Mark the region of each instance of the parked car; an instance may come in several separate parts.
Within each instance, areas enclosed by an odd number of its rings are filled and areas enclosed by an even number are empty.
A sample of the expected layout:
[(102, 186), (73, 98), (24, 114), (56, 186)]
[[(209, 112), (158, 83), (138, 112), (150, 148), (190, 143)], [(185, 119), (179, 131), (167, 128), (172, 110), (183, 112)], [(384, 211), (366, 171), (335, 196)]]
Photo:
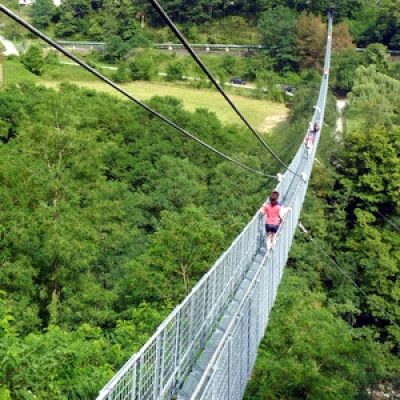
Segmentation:
[(248, 82), (247, 81), (239, 77), (234, 77), (230, 79), (230, 82), (231, 84), (244, 85)]
[(296, 87), (292, 86), (294, 85), (286, 84), (277, 84), (277, 85), (285, 94), (286, 95), (291, 97), (294, 96), (295, 90), (296, 92)]

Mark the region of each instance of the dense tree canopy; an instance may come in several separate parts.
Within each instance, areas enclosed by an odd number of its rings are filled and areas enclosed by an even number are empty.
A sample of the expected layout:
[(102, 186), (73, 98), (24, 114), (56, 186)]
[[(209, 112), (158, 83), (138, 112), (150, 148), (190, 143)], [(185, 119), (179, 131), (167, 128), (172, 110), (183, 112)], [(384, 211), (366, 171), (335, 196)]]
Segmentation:
[(30, 10), (30, 15), (32, 19), (32, 23), (39, 28), (47, 28), (50, 24), (52, 20), (56, 13), (56, 8), (52, 0), (36, 0), (33, 4)]
[[(261, 346), (255, 369), (246, 394), (247, 399), (362, 399), (377, 383), (388, 380), (398, 385), (400, 344), (400, 308), (399, 299), (400, 259), (399, 233), (400, 211), (399, 195), (400, 181), (400, 122), (398, 112), (399, 81), (377, 71), (375, 64), (368, 67), (359, 66), (353, 76), (354, 83), (346, 116), (347, 130), (342, 138), (330, 136), (328, 131), (324, 131), (318, 158), (322, 164), (316, 166), (301, 220), (310, 231), (307, 239), (298, 235), (291, 251), (286, 274), (279, 291), (278, 302)], [(349, 49), (343, 52), (350, 59), (354, 51)], [(300, 103), (293, 108), (300, 110), (306, 107)], [(302, 89), (301, 98), (306, 96)]]
[[(237, 178), (233, 186), (242, 193), (239, 210), (236, 205), (219, 206), (217, 197), (226, 194), (224, 185), (231, 176), (216, 173), (228, 168), (223, 161), (131, 105), (106, 95), (65, 85), (58, 92), (25, 84), (0, 92), (0, 184), (5, 190), (0, 190), (0, 358), (7, 361), (0, 366), (0, 393), (10, 393), (13, 398), (29, 398), (30, 394), (57, 399), (92, 398), (112, 374), (150, 335), (176, 302), (180, 300), (217, 258), (222, 250), (263, 200), (262, 180), (257, 176), (248, 180), (248, 174), (233, 167)], [(258, 144), (238, 128), (222, 126), (214, 115), (204, 110), (191, 114), (185, 111), (177, 99), (154, 98), (152, 105), (194, 131), (201, 132), (202, 138), (249, 163), (256, 162), (260, 150)], [(254, 157), (238, 152), (238, 148)]]
[[(22, 83), (0, 92), (0, 186), (0, 195), (0, 399), (50, 398), (55, 400), (92, 398), (113, 373), (142, 345), (158, 325), (209, 268), (258, 207), (272, 185), (217, 157), (132, 105), (110, 96), (64, 84), (57, 91)], [(399, 319), (400, 244), (397, 228), (400, 224), (400, 138), (400, 68), (390, 61), (384, 45), (398, 47), (399, 14), (396, 0), (337, 0), (336, 20), (346, 20), (335, 27), (331, 86), (342, 95), (350, 92), (346, 134), (324, 138), (302, 221), (310, 228), (313, 242), (297, 236), (280, 294), (247, 396), (251, 399), (355, 399), (366, 395), (368, 387), (399, 375), (400, 334)], [(211, 67), (220, 78), (235, 74), (258, 81), (255, 95), (284, 96), (277, 88), (284, 78), (298, 84), (288, 119), (268, 141), (279, 150), (293, 148), (283, 156), (287, 161), (302, 139), (316, 99), (326, 28), (323, 19), (330, 1), (273, 0), (196, 2), (167, 0), (162, 5), (190, 37), (197, 38), (199, 24), (234, 15), (245, 17), (258, 26), (266, 51), (249, 58), (220, 57)], [(116, 76), (123, 80), (155, 78), (163, 58), (150, 49), (136, 50), (133, 59), (125, 60), (134, 48), (150, 44), (148, 24), (159, 29), (163, 23), (147, 2), (66, 0), (56, 11), (47, 0), (38, 0), (29, 12), (33, 22), (60, 37), (106, 40), (106, 61), (124, 61)], [(189, 114), (178, 99), (155, 97), (149, 104), (233, 157), (252, 166), (275, 174), (279, 168), (250, 135), (236, 126), (225, 126), (205, 108)], [(33, 46), (20, 59), (27, 69), (40, 76), (47, 64), (40, 48)], [(172, 56), (167, 68), (170, 80), (180, 80), (189, 68), (185, 59)], [(334, 98), (330, 95), (325, 118), (327, 135), (335, 123)], [(369, 45), (364, 54), (356, 53), (349, 30), (358, 44)], [(6, 22), (7, 33), (19, 35), (19, 30)], [(336, 265), (348, 273), (345, 278)], [(326, 250), (322, 254), (314, 243)]]
[(268, 328), (268, 333), (261, 345), (253, 378), (249, 385), (245, 399), (252, 400), (265, 400), (281, 398), (288, 399), (355, 399), (358, 392), (366, 393), (365, 383), (377, 377), (385, 377), (387, 373), (384, 359), (379, 345), (373, 343), (370, 337), (361, 341), (356, 331), (351, 329), (343, 320), (335, 318), (333, 309), (322, 306), (326, 300), (322, 294), (309, 289), (304, 279), (288, 273), (279, 294), (275, 317)]
[(285, 67), (293, 67), (297, 60), (294, 54), (295, 38), (296, 16), (295, 12), (287, 7), (281, 6), (276, 6), (278, 7), (266, 11), (262, 14), (258, 24), (258, 27), (262, 35), (263, 44), (267, 47), (266, 52), (277, 61), (277, 67), (281, 69)]
[(295, 52), (300, 60), (300, 66), (304, 68), (314, 68), (322, 65), (324, 57), (323, 58), (326, 41), (326, 28), (319, 17), (304, 13), (302, 13), (297, 20), (296, 31), (296, 43)]

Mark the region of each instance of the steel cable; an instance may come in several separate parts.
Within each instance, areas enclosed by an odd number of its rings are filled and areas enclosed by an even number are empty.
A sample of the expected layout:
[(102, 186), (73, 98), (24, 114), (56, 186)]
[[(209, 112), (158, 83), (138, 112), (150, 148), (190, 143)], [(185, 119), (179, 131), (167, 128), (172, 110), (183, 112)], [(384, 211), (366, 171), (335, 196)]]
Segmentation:
[(289, 167), (272, 149), (256, 131), (245, 117), (229, 97), (218, 82), (198, 56), (197, 54), (173, 22), (157, 0), (149, 0), (153, 6), (159, 13), (166, 23), (177, 37), (199, 66), (224, 98), (230, 105), (235, 112), (253, 134), (267, 150), (283, 167), (294, 175), (298, 175), (297, 172), (291, 170)]
[(68, 51), (46, 35), (37, 29), (3, 5), (0, 3), (0, 11), (31, 32), (73, 61), (105, 83), (107, 84), (127, 98), (146, 110), (151, 114), (157, 117), (164, 122), (199, 144), (223, 158), (249, 171), (265, 177), (276, 178), (276, 176), (264, 173), (264, 172), (248, 166), (216, 149), (188, 131), (155, 110), (143, 102), (131, 95), (126, 91), (108, 78)]

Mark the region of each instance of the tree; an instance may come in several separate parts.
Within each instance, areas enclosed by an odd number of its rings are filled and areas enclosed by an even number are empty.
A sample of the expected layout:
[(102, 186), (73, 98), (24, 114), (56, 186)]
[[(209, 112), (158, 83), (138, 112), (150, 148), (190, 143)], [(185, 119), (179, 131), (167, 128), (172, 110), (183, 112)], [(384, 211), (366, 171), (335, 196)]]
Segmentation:
[(198, 207), (190, 206), (182, 210), (182, 213), (164, 211), (161, 215), (160, 228), (154, 235), (149, 251), (149, 255), (151, 264), (158, 269), (173, 277), (178, 278), (178, 281), (182, 286), (186, 294), (194, 283), (203, 275), (216, 259), (222, 248), (223, 232), (220, 225), (207, 216), (204, 209)]
[(345, 94), (351, 91), (353, 87), (355, 81), (356, 75), (356, 71), (359, 66), (363, 64), (363, 56), (354, 49), (349, 48), (338, 51), (334, 51), (332, 59), (332, 66), (331, 70), (332, 74), (331, 83), (335, 91), (341, 94)]
[(113, 81), (117, 82), (118, 83), (124, 83), (129, 81), (131, 77), (130, 76), (130, 71), (128, 65), (124, 63), (120, 63), (117, 70), (113, 75), (112, 77)]
[[(345, 204), (347, 227), (347, 233), (343, 248), (343, 257), (365, 295), (359, 300), (360, 316), (356, 318), (358, 326), (371, 326), (395, 353), (400, 347), (400, 333), (398, 326), (400, 319), (400, 309), (397, 299), (396, 283), (400, 277), (400, 249), (398, 239), (398, 232), (392, 229), (400, 214), (400, 203), (398, 193), (400, 185), (400, 162), (398, 156), (400, 152), (400, 129), (393, 114), (396, 103), (392, 104), (397, 96), (388, 91), (386, 84), (393, 88), (394, 80), (374, 71), (374, 66), (367, 68), (360, 68), (359, 73), (365, 75), (363, 80), (357, 78), (353, 91), (355, 97), (350, 104), (349, 115), (358, 120), (356, 128), (347, 133), (340, 163), (341, 176), (336, 187), (337, 191), (342, 194), (340, 201)], [(375, 112), (372, 105), (379, 106)]]
[(75, 34), (79, 34), (83, 35), (87, 33), (89, 26), (89, 17), (92, 11), (90, 3), (84, 0), (66, 0), (68, 1), (63, 1), (59, 7), (59, 21), (56, 27), (55, 33), (59, 36), (71, 36)]
[(112, 342), (120, 346), (124, 353), (125, 357), (122, 361), (125, 362), (127, 357), (131, 357), (132, 354), (137, 352), (146, 342), (149, 338), (151, 333), (155, 332), (156, 330), (171, 311), (171, 307), (161, 304), (157, 307), (153, 307), (149, 303), (144, 302), (136, 307), (132, 307), (128, 310), (124, 312), (124, 318), (117, 320), (117, 324), (115, 329), (112, 333)]
[(83, 398), (94, 398), (98, 393), (98, 383), (105, 383), (112, 376), (115, 367), (113, 363), (118, 359), (121, 352), (119, 346), (107, 342), (100, 330), (84, 324), (74, 332), (66, 332), (55, 326), (51, 326), (45, 333), (33, 333), (23, 338), (8, 338), (7, 343), (0, 335), (0, 356), (3, 361), (0, 376), (0, 387), (7, 388), (11, 391), (13, 398), (50, 398), (57, 400)]
[(389, 361), (384, 360), (385, 348), (372, 342), (371, 333), (365, 332), (365, 340), (360, 340), (363, 334), (356, 332), (334, 313), (334, 308), (324, 306), (326, 298), (320, 291), (308, 289), (306, 280), (290, 273), (281, 284), (277, 301), (269, 323), (268, 333), (262, 342), (252, 379), (249, 384), (245, 399), (258, 400), (270, 400), (279, 398), (290, 399), (356, 399), (359, 393), (365, 393), (368, 385), (374, 383), (389, 375)]
[(389, 47), (393, 49), (400, 49), (400, 14), (399, 5), (396, 0), (383, 0), (379, 6), (379, 15), (376, 22), (376, 41), (384, 44)]
[(65, 11), (60, 18), (60, 20), (57, 24), (55, 30), (55, 34), (59, 37), (65, 37), (72, 36), (80, 32), (80, 24), (78, 20), (71, 11)]
[(21, 62), (25, 67), (27, 69), (34, 74), (39, 76), (43, 74), (45, 67), (45, 61), (42, 48), (38, 46), (32, 46), (21, 56)]
[(151, 81), (157, 74), (157, 67), (154, 62), (153, 58), (151, 56), (148, 52), (141, 52), (135, 56), (134, 60), (130, 62), (129, 66), (131, 71), (131, 76), (132, 80), (142, 80)]
[(233, 56), (229, 55), (225, 55), (223, 58), (221, 67), (225, 70), (226, 74), (231, 75), (232, 75), (235, 73), (237, 66), (237, 58)]
[(176, 211), (193, 204), (199, 205), (203, 204), (206, 192), (205, 177), (202, 169), (190, 164), (188, 159), (180, 159), (180, 158), (162, 155), (155, 163), (152, 169), (148, 170), (148, 182), (142, 185), (143, 192), (147, 194), (151, 200), (149, 206), (156, 215), (163, 210), (172, 210)]
[(377, 211), (380, 207), (390, 210), (396, 210), (400, 205), (397, 188), (400, 187), (400, 177), (398, 173), (400, 166), (400, 162), (398, 156), (400, 149), (400, 144), (398, 139), (399, 129), (397, 126), (390, 129), (385, 129), (379, 126), (372, 126), (362, 131), (356, 130), (347, 136), (346, 141), (347, 146), (343, 156), (343, 167), (346, 172), (343, 183), (348, 189), (357, 206), (360, 205), (359, 199), (366, 201), (370, 204), (371, 210)]
[(400, 82), (384, 74), (377, 72), (375, 64), (366, 67), (360, 66), (357, 70), (352, 93), (350, 99), (352, 105), (353, 111), (361, 115), (363, 123), (368, 128), (381, 125), (389, 127), (398, 121), (399, 98), (395, 94), (400, 88)]
[(30, 15), (32, 19), (32, 23), (39, 29), (48, 27), (52, 19), (56, 13), (56, 8), (52, 0), (36, 0), (33, 4), (30, 9)]
[[(261, 204), (264, 199), (260, 192), (260, 188), (263, 184), (261, 180), (256, 176), (250, 176), (245, 172), (239, 170), (227, 162), (221, 162), (215, 169), (210, 177), (209, 192), (207, 199), (207, 207), (219, 220), (223, 220), (226, 232), (231, 232), (239, 224), (243, 217), (248, 219), (254, 213), (254, 209)], [(234, 157), (256, 168), (261, 168), (260, 163), (260, 159), (254, 155), (245, 155), (237, 152)]]
[(262, 52), (250, 57), (246, 58), (246, 69), (243, 75), (246, 78), (250, 80), (256, 80), (259, 75), (261, 76), (264, 72), (270, 73), (269, 72), (273, 73), (274, 66), (276, 61), (266, 54), (266, 52)]
[(127, 55), (131, 49), (138, 47), (141, 48), (149, 46), (150, 41), (146, 36), (143, 31), (138, 20), (134, 16), (139, 14), (143, 11), (139, 2), (134, 2), (127, 0), (121, 0), (117, 2), (110, 0), (106, 0), (103, 5), (103, 13), (104, 19), (102, 23), (105, 32), (104, 37), (106, 43), (105, 58), (111, 61), (119, 60)]
[(364, 54), (365, 60), (365, 65), (371, 65), (371, 64), (375, 65), (378, 72), (387, 73), (389, 66), (389, 56), (387, 51), (387, 47), (381, 44), (369, 44)]
[[(332, 2), (331, 0), (314, 0), (310, 1), (300, 0), (256, 0), (257, 8), (264, 10), (284, 5), (300, 13), (303, 12), (308, 12), (317, 15), (325, 15)], [(338, 21), (348, 18), (353, 18), (357, 11), (364, 6), (365, 0), (337, 0), (333, 2), (336, 6), (335, 15), (335, 19)]]
[(130, 50), (129, 43), (125, 42), (120, 36), (116, 35), (110, 35), (106, 37), (105, 44), (105, 51), (104, 58), (106, 61), (117, 62), (121, 62), (126, 56)]
[[(0, 349), (0, 396), (29, 399), (33, 396), (58, 400), (92, 398), (113, 374), (150, 335), (155, 327), (217, 258), (227, 243), (220, 221), (229, 221), (228, 236), (236, 235), (260, 201), (262, 180), (221, 162), (220, 158), (179, 135), (171, 128), (139, 109), (112, 96), (64, 84), (58, 90), (23, 83), (0, 92), (0, 185), (7, 190), (0, 190), (0, 293)], [(240, 158), (258, 167), (258, 144), (244, 132), (234, 126), (224, 127), (214, 114), (205, 109), (188, 113), (178, 99), (157, 97), (150, 104), (190, 130), (200, 132), (203, 139), (234, 155), (239, 143), (242, 151)], [(234, 201), (225, 198), (222, 211), (214, 197), (230, 196)], [(220, 164), (223, 172), (216, 177), (212, 174)], [(207, 210), (200, 207), (208, 203)]]
[(296, 28), (295, 53), (299, 58), (301, 67), (306, 68), (311, 68), (320, 67), (323, 63), (326, 32), (325, 26), (320, 17), (315, 16), (303, 12), (299, 17), (297, 21)]
[[(35, 93), (36, 103), (25, 103), (25, 109), (30, 108), (29, 117), (21, 121), (21, 131), (17, 132), (18, 139), (10, 142), (7, 149), (3, 148), (0, 158), (4, 164), (4, 151), (10, 161), (6, 168), (2, 168), (2, 184), (9, 185), (11, 189), (6, 193), (1, 192), (1, 226), (7, 226), (8, 235), (2, 252), (5, 264), (0, 273), (0, 287), (13, 293), (9, 300), (16, 315), (24, 314), (22, 329), (28, 332), (36, 327), (38, 317), (43, 327), (53, 322), (63, 326), (70, 326), (85, 321), (95, 325), (107, 324), (113, 317), (113, 306), (115, 299), (111, 286), (110, 270), (117, 259), (113, 256), (121, 257), (130, 246), (125, 240), (132, 241), (136, 229), (125, 229), (130, 225), (127, 210), (130, 194), (125, 184), (112, 180), (107, 181), (103, 174), (108, 151), (115, 153), (115, 141), (98, 142), (86, 131), (84, 118), (80, 119), (79, 135), (73, 126), (80, 107), (92, 107), (86, 98), (65, 89), (62, 94), (69, 100), (64, 100), (53, 92), (42, 94), (40, 88), (23, 89), (28, 99)], [(14, 207), (14, 217), (8, 210), (11, 203), (16, 201), (19, 207)], [(29, 299), (40, 298), (31, 303), (37, 307), (29, 306)], [(23, 164), (19, 155), (21, 151), (25, 154)], [(19, 280), (12, 280), (15, 273), (20, 275)], [(117, 249), (122, 242), (126, 250)], [(20, 222), (13, 226), (12, 220)], [(31, 237), (29, 244), (25, 236)]]
[[(347, 239), (346, 246), (359, 282), (366, 296), (361, 302), (362, 313), (359, 318), (360, 325), (372, 326), (395, 353), (399, 354), (400, 344), (400, 330), (398, 324), (400, 320), (400, 308), (397, 301), (397, 287), (396, 283), (400, 277), (400, 265), (398, 261), (400, 256), (400, 247), (398, 241), (398, 233), (389, 225), (382, 227), (378, 219), (380, 215), (374, 216), (374, 207), (369, 207), (363, 204), (354, 211), (357, 224)], [(380, 204), (379, 207), (385, 208), (386, 204)], [(365, 180), (370, 177), (365, 176)]]
[(269, 55), (277, 60), (276, 69), (288, 68), (293, 68), (296, 64), (297, 60), (294, 55), (296, 20), (296, 13), (287, 7), (282, 6), (278, 6), (264, 12), (261, 16), (258, 22), (258, 28), (262, 36), (262, 43), (267, 47), (266, 51)]
[(186, 75), (184, 62), (180, 60), (177, 60), (172, 62), (168, 63), (166, 71), (166, 80), (171, 81), (179, 81), (183, 80), (184, 75)]
[(340, 23), (334, 26), (333, 35), (333, 48), (336, 49), (340, 49), (355, 48), (352, 37), (349, 31), (347, 23), (343, 22)]
[(349, 29), (357, 44), (364, 47), (368, 45), (372, 41), (374, 41), (375, 32), (376, 28), (376, 21), (378, 17), (379, 11), (379, 4), (374, 0), (365, 0), (363, 5), (357, 9), (353, 15), (352, 19), (348, 20), (349, 25)]

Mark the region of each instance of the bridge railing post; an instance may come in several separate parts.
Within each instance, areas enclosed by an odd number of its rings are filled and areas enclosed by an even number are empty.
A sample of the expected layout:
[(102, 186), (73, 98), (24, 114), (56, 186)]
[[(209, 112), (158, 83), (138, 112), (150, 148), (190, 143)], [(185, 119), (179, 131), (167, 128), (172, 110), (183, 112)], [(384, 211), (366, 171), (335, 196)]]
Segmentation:
[[(132, 368), (131, 377), (132, 375), (131, 388), (131, 393), (130, 400), (136, 400), (136, 377), (137, 371), (136, 364), (134, 364)], [(112, 400), (114, 399), (109, 399)]]

